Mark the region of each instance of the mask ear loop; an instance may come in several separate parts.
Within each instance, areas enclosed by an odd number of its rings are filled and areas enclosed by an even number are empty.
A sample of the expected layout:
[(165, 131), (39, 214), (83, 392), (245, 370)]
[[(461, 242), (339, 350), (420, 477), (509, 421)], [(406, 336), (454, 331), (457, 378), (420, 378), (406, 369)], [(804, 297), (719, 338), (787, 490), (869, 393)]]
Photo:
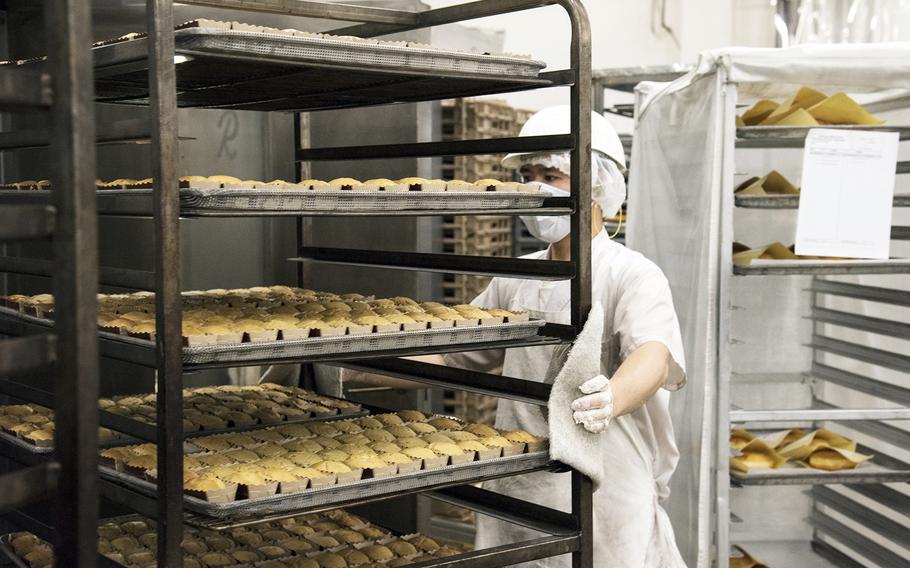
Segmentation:
[(623, 217), (623, 213), (621, 208), (618, 213), (619, 219), (617, 227), (615, 232), (611, 235), (608, 237), (612, 240), (616, 238), (620, 232), (620, 231), (622, 227)]

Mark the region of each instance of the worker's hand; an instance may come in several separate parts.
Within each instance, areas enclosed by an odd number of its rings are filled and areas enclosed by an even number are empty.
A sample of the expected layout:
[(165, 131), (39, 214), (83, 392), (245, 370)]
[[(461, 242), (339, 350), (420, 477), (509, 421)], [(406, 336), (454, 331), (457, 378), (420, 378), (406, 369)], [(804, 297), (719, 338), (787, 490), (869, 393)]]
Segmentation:
[(582, 384), (578, 389), (586, 395), (576, 399), (572, 404), (573, 416), (576, 424), (582, 424), (587, 431), (594, 433), (601, 433), (606, 429), (613, 417), (614, 407), (614, 401), (610, 381), (603, 375), (599, 375)]

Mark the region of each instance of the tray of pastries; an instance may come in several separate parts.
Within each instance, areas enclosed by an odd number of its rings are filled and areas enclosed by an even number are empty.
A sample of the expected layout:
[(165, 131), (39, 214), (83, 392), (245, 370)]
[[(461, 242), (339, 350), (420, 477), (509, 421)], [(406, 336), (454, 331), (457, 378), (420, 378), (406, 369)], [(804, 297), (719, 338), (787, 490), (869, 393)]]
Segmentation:
[[(484, 309), (470, 305), (449, 306), (434, 302), (419, 302), (406, 297), (377, 299), (357, 294), (334, 294), (284, 286), (183, 292), (183, 317), (184, 363), (191, 364), (286, 358), (356, 352), (377, 351), (521, 339), (535, 336), (545, 322), (529, 319), (528, 314), (496, 308)], [(131, 294), (99, 295), (98, 326), (102, 337), (151, 348), (155, 339), (154, 292), (139, 292)], [(52, 324), (55, 301), (50, 293), (33, 296), (13, 295), (0, 297), (0, 314), (46, 325)]]
[[(322, 421), (363, 416), (368, 414), (359, 404), (318, 394), (301, 388), (264, 383), (259, 385), (203, 387), (184, 389), (183, 408), (184, 431), (190, 436), (204, 435), (240, 431), (270, 425)], [(16, 404), (12, 405), (0, 405), (0, 438), (33, 452), (48, 453), (53, 451), (54, 431), (53, 411), (37, 404)], [(134, 394), (99, 399), (99, 409), (137, 421), (154, 424), (156, 419), (156, 394)], [(107, 428), (99, 428), (99, 444), (105, 446), (128, 443), (129, 437)]]
[[(217, 518), (225, 518), (259, 513), (287, 511), (348, 500), (382, 491), (391, 491), (545, 466), (549, 461), (547, 440), (523, 431), (504, 432), (483, 424), (469, 423), (445, 416), (428, 416), (413, 409), (398, 412), (331, 422), (283, 425), (244, 432), (192, 438), (187, 441), (188, 452), (184, 457), (184, 494), (186, 510)], [(111, 448), (100, 452), (102, 474), (119, 482), (153, 495), (157, 478), (155, 444)]]
[[(380, 212), (434, 210), (539, 209), (547, 196), (537, 184), (499, 181), (494, 179), (484, 179), (473, 181), (428, 179), (412, 177), (395, 180), (380, 178), (363, 181), (351, 178), (339, 178), (327, 181), (310, 179), (299, 182), (246, 180), (226, 175), (199, 176), (193, 175), (180, 177), (180, 199), (182, 211), (191, 213), (208, 211), (261, 212)], [(117, 201), (126, 207), (138, 198), (151, 198), (153, 179), (123, 179), (96, 181), (100, 200)], [(49, 180), (23, 180), (18, 182), (0, 185), (0, 191), (9, 192), (50, 190)], [(104, 202), (101, 207), (108, 210)]]
[[(184, 525), (183, 568), (233, 567), (238, 568), (392, 568), (460, 554), (463, 550), (420, 534), (399, 535), (342, 509), (334, 509), (322, 513), (302, 515), (228, 530), (218, 531)], [(119, 565), (138, 568), (157, 567), (157, 526), (153, 519), (134, 514), (101, 520), (98, 529), (98, 552), (109, 560)], [(17, 532), (0, 536), (0, 547), (17, 568), (52, 568), (54, 564), (53, 549), (49, 543), (28, 532)]]

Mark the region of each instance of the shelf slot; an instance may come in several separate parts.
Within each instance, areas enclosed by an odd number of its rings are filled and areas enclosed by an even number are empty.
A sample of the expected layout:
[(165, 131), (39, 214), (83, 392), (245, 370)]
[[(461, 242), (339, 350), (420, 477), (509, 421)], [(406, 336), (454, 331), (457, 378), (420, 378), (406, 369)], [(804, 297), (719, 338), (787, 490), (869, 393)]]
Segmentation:
[(852, 484), (845, 486), (855, 492), (882, 505), (890, 508), (898, 513), (906, 516), (910, 516), (910, 496), (907, 495), (885, 485), (863, 484)]
[[(107, 267), (99, 267), (99, 284), (131, 289), (144, 290), (154, 290), (154, 272), (131, 269)], [(55, 261), (47, 260), (1, 256), (0, 261), (0, 272), (5, 272), (38, 276), (53, 277), (58, 267)]]
[(830, 126), (797, 127), (783, 126), (754, 126), (740, 127), (736, 129), (736, 139), (735, 144), (737, 148), (799, 148), (803, 146), (809, 131), (820, 128), (861, 131), (892, 132), (898, 132), (901, 140), (910, 139), (910, 126), (846, 125), (834, 125)]
[(49, 237), (53, 234), (55, 225), (55, 210), (52, 206), (29, 205), (5, 205), (0, 210), (0, 241), (6, 241), (22, 239), (39, 239)]
[(842, 543), (849, 548), (878, 565), (891, 567), (906, 566), (906, 559), (884, 547), (827, 515), (815, 509), (808, 519), (818, 532), (838, 542)]
[[(96, 144), (137, 143), (147, 143), (150, 138), (149, 120), (143, 119), (129, 119), (111, 123), (104, 123), (96, 126)], [(40, 148), (47, 147), (51, 138), (51, 132), (46, 128), (35, 128), (27, 130), (19, 130), (8, 132), (0, 132), (0, 151)], [(180, 137), (179, 140), (191, 140), (194, 138)]]
[(0, 476), (0, 516), (28, 504), (48, 499), (57, 489), (60, 476), (60, 464), (56, 462), (47, 462), (22, 469)]
[(877, 408), (855, 409), (834, 408), (830, 409), (757, 410), (730, 410), (730, 421), (737, 423), (762, 422), (793, 422), (816, 421), (843, 421), (866, 420), (910, 420), (910, 408), (881, 409)]
[(56, 360), (57, 341), (55, 335), (47, 333), (42, 334), (0, 340), (0, 376), (5, 378), (37, 370), (53, 364)]
[(907, 324), (891, 320), (860, 315), (826, 308), (814, 307), (810, 319), (818, 323), (830, 324), (857, 330), (866, 331), (876, 334), (889, 336), (901, 339), (910, 339), (910, 328)]
[(777, 261), (757, 261), (749, 266), (733, 265), (733, 274), (745, 276), (815, 275), (901, 274), (910, 273), (910, 259), (902, 258), (894, 258), (887, 260), (809, 260)]
[(575, 147), (575, 136), (570, 134), (502, 138), (397, 144), (318, 148), (299, 148), (296, 155), (297, 161), (355, 160), (467, 155), (494, 154), (512, 152), (566, 151)]
[(440, 365), (405, 359), (392, 358), (388, 359), (375, 359), (354, 363), (344, 363), (339, 366), (366, 372), (373, 372), (397, 378), (415, 381), (439, 387), (446, 387), (513, 400), (530, 404), (544, 406), (548, 403), (551, 385), (521, 379), (471, 371)]
[(815, 279), (810, 289), (813, 292), (857, 299), (910, 307), (910, 294), (902, 290), (822, 279)]
[(99, 409), (99, 423), (103, 426), (128, 435), (144, 442), (156, 442), (158, 430), (155, 424), (151, 424), (135, 420)]
[(910, 226), (892, 226), (891, 231), (891, 240), (901, 240), (903, 241), (910, 240)]
[(6, 65), (0, 68), (0, 110), (5, 111), (23, 108), (45, 108), (51, 106), (53, 100), (50, 75), (31, 69), (24, 68), (13, 65)]
[(875, 512), (843, 494), (839, 493), (828, 487), (813, 487), (812, 494), (817, 503), (829, 507), (842, 514), (862, 522), (865, 527), (883, 536), (889, 540), (905, 548), (910, 547), (910, 531), (898, 523), (879, 513)]
[(288, 260), (302, 262), (308, 260), (328, 263), (354, 265), (377, 268), (415, 270), (430, 272), (484, 275), (512, 278), (529, 278), (543, 280), (564, 280), (574, 278), (575, 274), (573, 263), (566, 261), (518, 259), (507, 257), (487, 257), (464, 255), (349, 249), (321, 247), (301, 247), (299, 251), (300, 257)]
[(417, 12), (343, 4), (332, 4), (321, 1), (305, 0), (270, 0), (266, 2), (259, 0), (186, 0), (180, 2), (183, 4), (213, 8), (242, 10), (251, 12), (270, 13), (292, 16), (360, 22), (373, 22), (385, 24), (393, 24), (414, 25), (418, 22)]
[(898, 174), (906, 174), (910, 173), (910, 161), (897, 161), (896, 172)]
[[(910, 431), (904, 430), (891, 425), (876, 421), (856, 421), (851, 423), (846, 427), (876, 439), (890, 445), (900, 448), (906, 448), (910, 437)], [(900, 469), (905, 469), (910, 468), (907, 464), (891, 457), (876, 450), (871, 450), (876, 456), (877, 461), (885, 466)], [(830, 406), (825, 403), (819, 402), (820, 406)]]
[[(763, 209), (794, 209), (798, 208), (799, 200), (799, 196), (793, 195), (734, 195), (734, 203), (736, 207), (744, 208)], [(906, 207), (910, 206), (910, 193), (894, 194), (892, 203), (894, 207)]]
[(526, 501), (469, 485), (461, 485), (430, 492), (427, 496), (456, 506), (470, 509), (476, 512), (547, 534), (568, 536), (578, 534), (578, 521), (570, 514)]
[(815, 349), (865, 362), (910, 374), (910, 355), (906, 355), (861, 345), (816, 334), (815, 333), (809, 346)]

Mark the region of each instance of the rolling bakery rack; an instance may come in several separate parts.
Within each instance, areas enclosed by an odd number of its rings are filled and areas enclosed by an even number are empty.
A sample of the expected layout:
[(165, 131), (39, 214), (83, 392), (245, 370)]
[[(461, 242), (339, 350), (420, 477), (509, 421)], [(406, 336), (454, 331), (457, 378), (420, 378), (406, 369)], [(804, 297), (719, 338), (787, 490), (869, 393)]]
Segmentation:
[[(333, 45), (313, 57), (321, 42), (250, 32), (235, 33), (174, 28), (172, 0), (147, 0), (147, 36), (93, 48), (96, 102), (149, 105), (150, 121), (116, 123), (94, 137), (99, 142), (151, 139), (154, 190), (132, 194), (97, 192), (98, 214), (154, 217), (156, 255), (153, 271), (99, 267), (98, 283), (155, 292), (157, 334), (154, 343), (130, 342), (100, 334), (99, 355), (157, 369), (157, 425), (145, 424), (101, 411), (99, 423), (137, 439), (157, 443), (158, 484), (154, 491), (143, 491), (106, 476), (98, 482), (102, 496), (158, 521), (158, 565), (181, 566), (183, 523), (219, 528), (376, 501), (418, 492), (545, 532), (549, 536), (418, 564), (414, 566), (502, 566), (570, 553), (575, 567), (592, 567), (591, 481), (574, 471), (571, 515), (472, 487), (471, 482), (534, 471), (566, 469), (543, 454), (519, 456), (496, 464), (414, 476), (406, 480), (356, 483), (338, 492), (256, 510), (213, 516), (203, 507), (185, 506), (182, 477), (184, 435), (182, 425), (182, 373), (207, 368), (328, 361), (435, 385), (546, 405), (550, 387), (518, 378), (500, 377), (396, 359), (405, 355), (551, 344), (571, 340), (581, 329), (590, 306), (590, 239), (577, 237), (590, 222), (590, 129), (591, 96), (590, 31), (585, 10), (579, 0), (486, 0), (417, 13), (299, 0), (187, 0), (185, 4), (358, 22), (330, 33), (365, 38), (557, 4), (565, 10), (572, 26), (571, 67), (564, 70), (527, 73), (528, 64), (509, 74), (514, 58), (463, 55), (460, 69), (414, 65), (402, 51), (359, 41), (339, 60)], [(572, 150), (572, 198), (547, 198), (541, 207), (469, 207), (414, 210), (393, 209), (305, 210), (193, 207), (181, 193), (177, 175), (177, 106), (296, 112), (453, 98), (560, 85), (570, 86), (571, 132), (564, 135), (297, 150), (297, 161), (365, 159), (501, 153), (512, 151)], [(193, 359), (182, 344), (179, 218), (264, 216), (298, 216), (298, 260), (430, 271), (546, 279), (571, 279), (571, 325), (546, 324), (539, 333), (474, 338), (474, 342), (403, 347), (393, 344), (368, 351), (279, 353), (252, 350), (242, 357), (228, 350)], [(556, 213), (572, 215), (573, 261), (564, 262), (306, 247), (300, 218), (311, 215), (374, 216)], [(68, 503), (88, 504), (70, 508), (63, 527), (79, 538), (59, 534), (68, 567), (112, 563), (83, 546), (78, 560), (76, 542), (94, 542), (94, 407), (97, 399), (95, 344), (95, 242), (89, 240), (61, 249), (62, 256), (79, 265), (62, 265), (69, 275), (79, 274), (73, 293), (61, 287), (58, 326), (70, 323), (60, 316), (71, 310), (79, 316), (80, 332), (63, 328), (88, 345), (62, 353), (68, 386), (59, 393), (80, 402), (80, 414), (60, 414), (72, 424), (61, 459), (78, 460), (80, 476), (69, 477)], [(66, 74), (82, 106), (65, 108), (81, 120), (59, 124), (82, 128), (78, 142), (71, 134), (58, 159), (73, 170), (54, 184), (61, 214), (74, 218), (60, 227), (84, 239), (94, 239), (96, 194), (89, 190), (95, 176), (83, 164), (94, 164), (88, 80), (91, 75), (88, 46), (88, 22), (85, 29), (63, 44), (83, 66)], [(56, 274), (52, 262), (3, 256), (0, 271), (45, 276)], [(2, 319), (1, 333), (18, 336), (48, 329), (41, 321)], [(42, 146), (45, 140), (25, 132), (0, 136), (0, 149)], [(34, 191), (2, 196), (3, 202), (32, 207), (47, 201), (49, 192)], [(17, 382), (9, 394), (39, 403), (46, 398), (29, 386)], [(53, 532), (41, 533), (38, 524), (23, 522), (22, 527), (54, 542)], [(69, 12), (88, 21), (88, 8), (72, 5)], [(86, 188), (83, 195), (58, 190), (70, 186)], [(175, 64), (175, 54), (186, 55), (184, 63)]]
[[(1, 512), (10, 519), (27, 520), (27, 515), (18, 510), (24, 506), (52, 499), (56, 509), (57, 553), (60, 565), (87, 566), (96, 563), (97, 552), (81, 545), (95, 538), (98, 515), (97, 442), (98, 356), (95, 323), (98, 258), (94, 200), (95, 152), (94, 104), (92, 98), (92, 67), (88, 46), (91, 42), (90, 6), (76, 2), (52, 2), (45, 6), (45, 27), (56, 41), (47, 41), (47, 67), (41, 70), (6, 67), (0, 71), (0, 112), (44, 111), (53, 127), (43, 133), (43, 143), (50, 143), (51, 180), (62, 189), (45, 203), (4, 205), (0, 210), (0, 240), (5, 250), (7, 243), (34, 241), (52, 243), (55, 260), (51, 273), (59, 308), (55, 326), (37, 334), (0, 340), (0, 393), (18, 395), (22, 392), (11, 379), (28, 381), (27, 376), (53, 369), (55, 392), (40, 391), (41, 403), (56, 408), (60, 427), (55, 432), (55, 445), (61, 449), (49, 460), (23, 463), (26, 467), (0, 477)], [(36, 133), (20, 132), (32, 138)]]
[[(680, 311), (691, 362), (690, 377), (704, 373), (703, 391), (704, 408), (686, 404), (693, 416), (692, 437), (680, 445), (697, 463), (680, 470), (701, 472), (688, 486), (699, 493), (698, 522), (697, 565), (726, 567), (737, 543), (770, 566), (907, 566), (907, 521), (910, 510), (906, 492), (910, 474), (906, 422), (910, 417), (908, 339), (906, 274), (910, 273), (906, 226), (892, 225), (891, 260), (758, 260), (747, 266), (733, 265), (733, 240), (789, 238), (794, 228), (798, 196), (734, 196), (734, 175), (746, 176), (777, 167), (797, 172), (809, 127), (763, 126), (735, 127), (735, 121), (749, 95), (779, 100), (803, 85), (828, 85), (827, 90), (882, 90), (865, 108), (887, 120), (882, 126), (827, 126), (899, 132), (902, 159), (908, 150), (906, 96), (886, 94), (890, 84), (855, 79), (865, 53), (850, 46), (837, 46), (838, 64), (824, 61), (826, 47), (816, 54), (795, 50), (731, 50), (683, 80), (639, 91), (635, 145), (638, 182), (632, 195), (635, 211), (647, 216), (641, 228), (659, 219), (667, 230), (687, 233), (684, 245), (657, 238), (634, 226), (632, 243), (660, 264), (676, 287), (673, 295), (687, 304)], [(857, 440), (860, 452), (874, 456), (853, 470), (825, 471), (788, 464), (776, 469), (758, 468), (745, 474), (730, 471), (730, 427), (748, 427), (750, 431), (828, 428)], [(907, 204), (907, 161), (900, 161), (894, 202), (896, 223), (901, 223)], [(655, 147), (655, 135), (683, 108), (691, 113), (675, 133), (662, 139), (663, 149)], [(788, 76), (790, 63), (818, 68), (807, 76)], [(685, 179), (670, 181), (666, 174), (685, 167)], [(667, 149), (676, 139), (690, 142), (690, 149)], [(883, 51), (905, 51), (885, 44)], [(755, 63), (754, 74), (741, 73)], [(674, 204), (655, 206), (660, 199)]]

